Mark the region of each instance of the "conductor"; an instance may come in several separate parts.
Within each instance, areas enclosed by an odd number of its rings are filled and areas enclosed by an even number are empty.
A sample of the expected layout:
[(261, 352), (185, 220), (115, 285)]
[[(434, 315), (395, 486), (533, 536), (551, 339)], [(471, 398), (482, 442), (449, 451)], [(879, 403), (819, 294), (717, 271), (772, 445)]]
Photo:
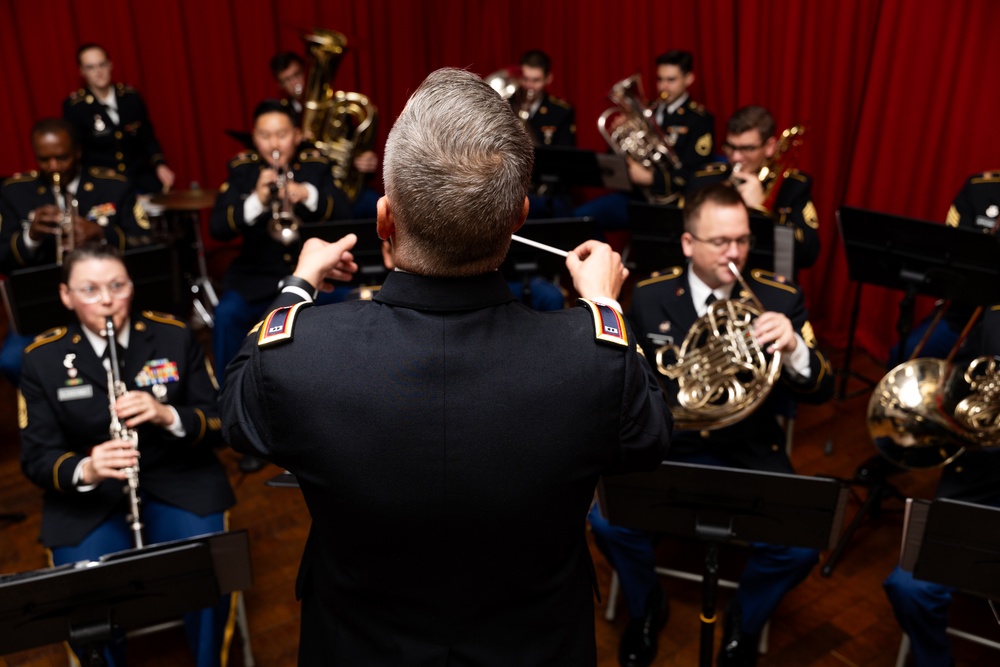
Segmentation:
[(299, 665), (594, 666), (593, 571), (585, 536), (585, 519), (599, 474), (654, 468), (666, 455), (672, 421), (657, 383), (614, 299), (627, 273), (610, 247), (591, 240), (570, 251), (566, 264), (583, 299), (579, 307), (553, 312), (536, 312), (515, 300), (498, 269), (528, 211), (526, 193), (532, 169), (532, 142), (506, 103), (476, 75), (456, 69), (432, 72), (411, 97), (389, 135), (384, 159), (386, 194), (378, 203), (378, 234), (392, 245), (396, 268), (373, 300), (310, 307), (325, 277), (342, 278), (357, 268), (349, 251), (357, 239), (350, 235), (330, 245), (313, 238), (304, 245), (294, 275), (285, 279), (274, 309), (249, 336), (228, 370), (222, 397), (224, 434), (235, 449), (270, 460), (296, 474), (313, 520), (296, 584), (302, 608)]

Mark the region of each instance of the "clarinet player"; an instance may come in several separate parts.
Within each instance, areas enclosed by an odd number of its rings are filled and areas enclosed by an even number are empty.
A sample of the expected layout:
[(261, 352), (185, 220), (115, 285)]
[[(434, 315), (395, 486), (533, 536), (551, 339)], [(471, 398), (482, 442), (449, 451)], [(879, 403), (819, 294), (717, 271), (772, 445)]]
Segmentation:
[[(131, 310), (134, 288), (125, 265), (114, 246), (92, 244), (79, 247), (66, 257), (60, 289), (61, 302), (76, 315), (77, 322), (42, 333), (25, 350), (23, 379), (19, 398), (23, 472), (44, 491), (40, 542), (50, 551), (52, 565), (88, 560), (135, 546), (126, 471), (140, 462), (138, 497), (146, 545), (225, 530), (225, 511), (236, 502), (224, 470), (212, 448), (220, 443), (220, 424), (214, 380), (201, 349), (183, 322), (161, 313)], [(230, 612), (229, 595), (216, 606), (188, 614), (184, 619), (197, 666), (219, 666)], [(113, 357), (119, 361), (118, 374), (125, 386), (110, 410), (108, 381)], [(111, 438), (109, 429), (115, 417), (137, 435), (138, 449), (125, 440)], [(116, 637), (105, 654), (109, 665), (124, 665), (124, 638)], [(105, 330), (108, 317), (114, 325), (116, 349), (112, 356)]]

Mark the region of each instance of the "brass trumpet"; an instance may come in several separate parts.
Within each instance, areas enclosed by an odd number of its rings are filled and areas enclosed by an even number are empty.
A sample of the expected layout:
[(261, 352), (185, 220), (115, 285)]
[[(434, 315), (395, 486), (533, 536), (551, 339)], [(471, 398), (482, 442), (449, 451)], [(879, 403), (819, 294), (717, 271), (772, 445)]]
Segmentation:
[(300, 240), (299, 229), (302, 223), (296, 214), (287, 194), (287, 186), (294, 178), (293, 173), (283, 167), (276, 164), (280, 157), (279, 150), (273, 150), (271, 159), (275, 162), (274, 168), (277, 172), (277, 181), (270, 185), (271, 199), (270, 198), (271, 216), (267, 224), (267, 232), (272, 239), (286, 246), (294, 244)]
[(60, 172), (53, 172), (52, 177), (52, 189), (58, 207), (60, 198), (65, 203), (61, 206), (62, 214), (60, 222), (55, 231), (56, 255), (56, 264), (61, 267), (65, 255), (75, 249), (75, 219), (78, 214), (78, 204), (75, 197), (71, 199), (69, 193), (63, 193), (61, 187), (61, 176)]

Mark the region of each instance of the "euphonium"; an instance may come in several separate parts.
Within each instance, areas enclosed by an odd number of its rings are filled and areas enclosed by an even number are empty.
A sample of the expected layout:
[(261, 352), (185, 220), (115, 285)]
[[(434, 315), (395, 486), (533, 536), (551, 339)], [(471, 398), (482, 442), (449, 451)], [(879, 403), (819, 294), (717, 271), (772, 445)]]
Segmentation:
[[(111, 419), (109, 431), (111, 440), (127, 441), (133, 448), (138, 449), (138, 436), (135, 430), (127, 427), (118, 417), (115, 406), (116, 400), (127, 392), (126, 386), (121, 379), (118, 363), (116, 343), (116, 334), (112, 317), (108, 316), (105, 321), (105, 332), (110, 358), (110, 367), (107, 371), (109, 406)], [(140, 520), (139, 508), (140, 500), (138, 495), (139, 487), (139, 464), (125, 468), (128, 483), (123, 490), (129, 495), (129, 514), (127, 518), (136, 548), (144, 547), (142, 533), (143, 525)]]
[(372, 148), (377, 126), (377, 109), (366, 96), (355, 92), (334, 91), (331, 84), (347, 44), (346, 36), (338, 32), (318, 29), (302, 37), (312, 62), (308, 75), (304, 105), (302, 127), (305, 137), (314, 141), (317, 149), (333, 163), (333, 175), (335, 183), (352, 202), (356, 199), (363, 183), (364, 176), (354, 165), (355, 157)]
[[(733, 300), (716, 301), (709, 306), (707, 312), (692, 325), (679, 348), (668, 344), (657, 349), (655, 362), (659, 371), (678, 382), (677, 406), (671, 408), (677, 429), (713, 430), (730, 425), (749, 415), (767, 398), (781, 370), (781, 351), (768, 355), (758, 342), (753, 331), (753, 319), (764, 312), (764, 308), (753, 294), (733, 263), (729, 266), (743, 289), (750, 295), (749, 301)], [(665, 362), (668, 352), (677, 358), (673, 364)]]
[[(682, 168), (682, 163), (653, 117), (653, 111), (646, 104), (639, 73), (615, 84), (607, 96), (617, 105), (605, 110), (598, 120), (598, 129), (611, 149), (620, 157), (630, 157), (647, 168), (661, 171), (668, 188), (674, 178), (671, 171), (676, 172)], [(647, 192), (648, 199), (665, 203), (677, 198), (675, 194), (656, 198)]]
[(513, 111), (524, 125), (533, 142), (538, 145), (540, 141), (530, 123), (531, 109), (536, 99), (534, 90), (524, 88), (520, 86), (520, 68), (509, 67), (496, 71), (483, 79), (489, 85), (506, 101), (510, 101)]
[[(294, 209), (288, 197), (287, 188), (288, 183), (293, 180), (293, 172), (275, 164), (274, 167), (277, 172), (277, 181), (270, 186), (271, 196), (270, 204), (271, 208), (271, 216), (267, 224), (267, 230), (270, 237), (284, 245), (291, 245), (300, 239), (299, 229), (302, 221), (295, 214)], [(275, 150), (272, 154), (272, 158), (276, 163), (280, 156), (279, 151)]]
[(55, 171), (52, 175), (52, 187), (57, 206), (59, 206), (59, 200), (63, 199), (61, 220), (55, 231), (56, 255), (56, 264), (61, 266), (65, 254), (72, 251), (75, 247), (75, 240), (74, 221), (77, 214), (77, 202), (75, 198), (70, 199), (69, 193), (63, 193), (61, 189), (61, 174)]

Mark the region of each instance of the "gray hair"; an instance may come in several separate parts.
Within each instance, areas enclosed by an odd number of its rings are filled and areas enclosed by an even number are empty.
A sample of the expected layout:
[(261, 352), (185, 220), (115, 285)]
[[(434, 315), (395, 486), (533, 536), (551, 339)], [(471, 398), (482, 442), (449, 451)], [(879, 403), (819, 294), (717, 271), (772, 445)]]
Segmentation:
[(474, 275), (497, 269), (508, 251), (514, 225), (520, 220), (533, 165), (533, 146), (522, 123), (515, 117), (508, 104), (483, 80), (464, 70), (445, 68), (431, 73), (410, 98), (388, 136), (384, 157), (384, 187), (397, 225), (395, 260), (398, 267), (424, 275), (449, 276)]

